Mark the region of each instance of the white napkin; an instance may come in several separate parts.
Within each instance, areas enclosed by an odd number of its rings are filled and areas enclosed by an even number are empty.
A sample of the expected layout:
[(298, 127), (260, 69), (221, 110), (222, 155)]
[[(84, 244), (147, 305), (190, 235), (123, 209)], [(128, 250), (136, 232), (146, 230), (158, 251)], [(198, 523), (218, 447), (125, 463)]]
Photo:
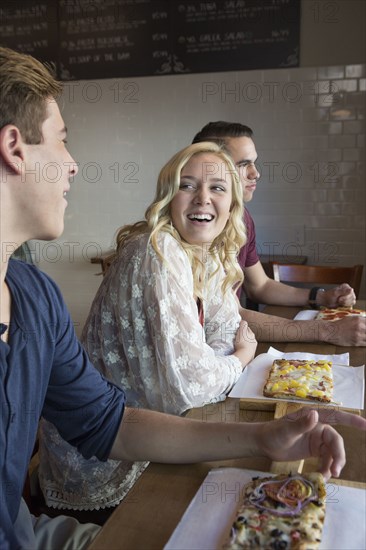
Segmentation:
[[(227, 468), (211, 470), (188, 507), (185, 513), (165, 547), (165, 550), (221, 550), (228, 538), (235, 514), (241, 500), (244, 486), (250, 481), (253, 476), (266, 476), (271, 474), (249, 470)], [(327, 484), (326, 516), (323, 533), (323, 539), (320, 546), (320, 550), (365, 550), (366, 546), (365, 519), (366, 515), (366, 491), (362, 489), (346, 487), (335, 484)]]
[[(364, 389), (365, 383), (364, 366), (354, 367), (347, 366), (349, 361), (349, 353), (337, 355), (323, 355), (300, 352), (283, 353), (271, 347), (268, 353), (259, 355), (246, 367), (231, 391), (228, 396), (235, 398), (244, 398), (274, 401), (278, 400), (263, 396), (263, 388), (267, 379), (269, 371), (274, 359), (278, 358), (297, 359), (318, 359), (333, 360), (334, 400), (335, 402), (346, 408), (360, 410), (364, 408)], [(296, 402), (309, 404), (309, 401), (305, 401), (297, 398)], [(334, 403), (327, 406), (334, 406)], [(293, 399), (288, 401), (295, 402)], [(281, 401), (287, 401), (282, 398)]]
[(314, 320), (319, 312), (318, 310), (314, 310), (308, 309), (310, 310), (303, 310), (297, 313), (295, 317), (294, 316), (294, 320)]
[(314, 359), (315, 361), (322, 360), (328, 360), (333, 362), (333, 364), (340, 365), (349, 365), (349, 353), (338, 354), (330, 355), (314, 354), (307, 352), (295, 352), (285, 353), (274, 348), (270, 347), (267, 352), (276, 359), (280, 358), (289, 359), (296, 359), (303, 360)]

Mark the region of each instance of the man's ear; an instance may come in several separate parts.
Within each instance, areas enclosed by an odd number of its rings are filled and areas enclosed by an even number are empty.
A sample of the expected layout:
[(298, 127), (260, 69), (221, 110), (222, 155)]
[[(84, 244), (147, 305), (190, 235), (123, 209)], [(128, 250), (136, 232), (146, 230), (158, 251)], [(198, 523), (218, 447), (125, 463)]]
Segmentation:
[(15, 173), (19, 175), (21, 174), (21, 167), (24, 160), (25, 153), (24, 148), (24, 143), (19, 129), (15, 126), (9, 124), (0, 129), (0, 155), (4, 164), (6, 165), (10, 173)]

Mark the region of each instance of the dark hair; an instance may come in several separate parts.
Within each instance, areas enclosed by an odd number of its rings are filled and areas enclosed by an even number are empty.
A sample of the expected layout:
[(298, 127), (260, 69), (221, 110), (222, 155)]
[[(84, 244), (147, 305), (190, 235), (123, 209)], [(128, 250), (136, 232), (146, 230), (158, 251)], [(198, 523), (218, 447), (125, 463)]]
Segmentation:
[(252, 129), (247, 126), (240, 123), (220, 121), (211, 122), (204, 126), (194, 137), (192, 143), (196, 143), (204, 141), (211, 141), (223, 146), (228, 138), (247, 137), (251, 138), (253, 135)]
[(47, 67), (33, 57), (0, 46), (0, 129), (9, 124), (17, 126), (20, 131), (25, 142), (29, 144), (36, 144), (42, 141), (41, 127), (47, 116), (47, 99), (58, 97), (62, 90), (62, 85), (56, 81), (51, 72), (51, 68)]

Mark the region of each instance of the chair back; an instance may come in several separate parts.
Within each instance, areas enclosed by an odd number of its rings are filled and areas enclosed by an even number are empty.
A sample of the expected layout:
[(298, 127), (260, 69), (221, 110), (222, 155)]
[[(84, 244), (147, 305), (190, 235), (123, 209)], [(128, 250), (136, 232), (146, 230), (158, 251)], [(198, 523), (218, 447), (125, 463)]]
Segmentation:
[(109, 254), (105, 256), (101, 259), (102, 268), (102, 272), (103, 276), (105, 276), (109, 268), (113, 262), (117, 254), (116, 251), (114, 251)]
[(330, 285), (334, 285), (344, 283), (348, 283), (354, 290), (356, 297), (358, 297), (360, 289), (363, 265), (357, 265), (350, 267), (341, 266), (337, 267), (308, 265), (286, 264), (273, 263), (274, 280), (285, 283), (323, 284)]

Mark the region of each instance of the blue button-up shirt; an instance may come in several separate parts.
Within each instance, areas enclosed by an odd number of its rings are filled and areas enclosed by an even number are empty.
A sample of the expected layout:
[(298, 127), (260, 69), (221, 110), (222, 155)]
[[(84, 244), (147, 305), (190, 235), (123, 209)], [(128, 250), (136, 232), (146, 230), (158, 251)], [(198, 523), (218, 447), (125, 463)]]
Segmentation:
[[(13, 531), (13, 524), (17, 516), (26, 473), (36, 437), (38, 422), (41, 415), (54, 424), (64, 439), (76, 446), (87, 459), (94, 455), (101, 460), (107, 459), (114, 441), (123, 414), (125, 398), (122, 390), (104, 379), (92, 365), (75, 335), (71, 320), (58, 288), (49, 278), (35, 267), (16, 260), (10, 260), (6, 281), (11, 293), (11, 316), (8, 343), (0, 341), (0, 372), (1, 376), (0, 397), (1, 414), (0, 421), (0, 459), (1, 471), (0, 504), (0, 540), (8, 539), (11, 548), (17, 548), (16, 535)], [(6, 325), (0, 325), (1, 334), (5, 331)]]

